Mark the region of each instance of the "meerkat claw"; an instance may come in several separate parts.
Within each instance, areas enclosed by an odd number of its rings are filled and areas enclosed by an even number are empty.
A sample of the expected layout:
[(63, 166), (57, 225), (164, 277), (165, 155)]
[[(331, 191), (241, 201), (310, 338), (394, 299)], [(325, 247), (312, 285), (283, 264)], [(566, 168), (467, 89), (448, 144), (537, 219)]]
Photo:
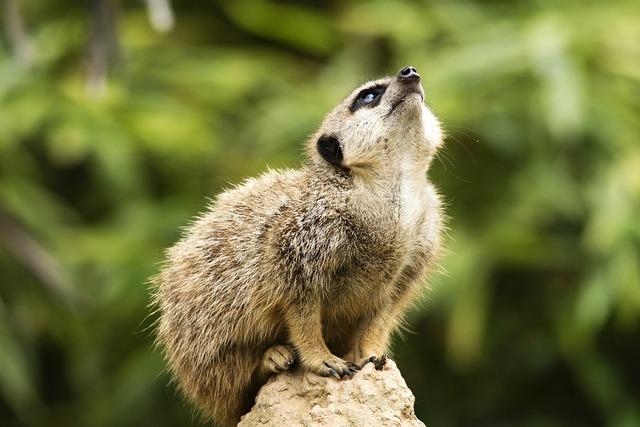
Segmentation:
[(295, 354), (293, 349), (286, 345), (276, 345), (266, 350), (263, 356), (262, 365), (264, 371), (276, 373), (287, 370), (292, 366), (295, 361)]
[(343, 377), (345, 377), (352, 378), (355, 373), (355, 371), (348, 367), (343, 370)]
[(368, 363), (372, 362), (372, 363), (376, 360), (376, 356), (374, 355), (371, 356), (367, 358), (366, 358), (359, 362), (359, 365), (357, 365), (360, 369), (364, 368), (364, 366)]
[(320, 371), (320, 375), (327, 377), (331, 375), (338, 379), (346, 377), (350, 378), (359, 370), (358, 366), (352, 363), (338, 360), (339, 361), (328, 361), (322, 362), (325, 368)]
[(363, 368), (367, 363), (373, 363), (376, 370), (382, 370), (385, 365), (387, 360), (387, 356), (383, 354), (383, 355), (378, 358), (378, 357), (374, 355), (367, 358), (362, 361), (359, 368)]
[(374, 358), (373, 362), (376, 370), (382, 370), (386, 363), (387, 359), (386, 355), (383, 354), (378, 360), (378, 358)]
[(346, 376), (353, 377), (353, 376), (356, 372), (360, 370), (360, 368), (356, 365), (352, 363), (349, 362), (345, 368), (343, 370), (344, 375)]

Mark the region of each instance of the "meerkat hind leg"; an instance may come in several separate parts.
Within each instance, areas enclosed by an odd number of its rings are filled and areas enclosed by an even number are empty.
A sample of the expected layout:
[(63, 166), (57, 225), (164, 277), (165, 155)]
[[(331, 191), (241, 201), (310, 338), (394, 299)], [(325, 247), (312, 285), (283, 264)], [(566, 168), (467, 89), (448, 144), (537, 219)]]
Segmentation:
[(293, 348), (287, 345), (275, 345), (266, 350), (262, 357), (261, 368), (263, 374), (277, 373), (291, 368), (295, 362), (295, 352)]

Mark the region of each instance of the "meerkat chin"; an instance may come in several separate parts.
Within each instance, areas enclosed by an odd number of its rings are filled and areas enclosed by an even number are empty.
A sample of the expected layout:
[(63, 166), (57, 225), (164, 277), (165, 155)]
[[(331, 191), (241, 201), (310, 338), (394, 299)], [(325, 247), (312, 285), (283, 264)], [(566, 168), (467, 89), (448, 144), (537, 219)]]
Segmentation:
[(350, 377), (369, 361), (381, 370), (387, 357), (390, 338), (401, 322), (404, 312), (426, 285), (426, 277), (438, 259), (443, 221), (440, 199), (425, 175), (434, 154), (443, 141), (439, 122), (424, 102), (425, 94), (415, 67), (405, 67), (395, 76), (367, 82), (338, 104), (325, 118), (319, 129), (307, 144), (308, 160), (301, 169), (268, 172), (219, 195), (215, 201), (187, 228), (181, 240), (167, 251), (167, 260), (155, 278), (154, 301), (160, 314), (157, 338), (179, 387), (207, 416), (222, 424), (234, 424), (251, 405), (256, 392), (271, 374), (296, 366), (323, 376)]

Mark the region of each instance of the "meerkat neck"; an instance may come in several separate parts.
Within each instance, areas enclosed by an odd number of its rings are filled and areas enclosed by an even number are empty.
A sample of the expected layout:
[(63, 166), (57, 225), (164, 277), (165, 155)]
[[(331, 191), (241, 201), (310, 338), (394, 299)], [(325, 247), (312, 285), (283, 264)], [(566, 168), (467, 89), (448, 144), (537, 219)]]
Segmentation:
[(423, 162), (416, 162), (411, 155), (407, 154), (400, 157), (383, 167), (372, 167), (364, 170), (354, 169), (340, 169), (331, 165), (313, 164), (308, 165), (308, 169), (317, 185), (325, 186), (344, 194), (345, 199), (354, 211), (362, 211), (366, 217), (376, 213), (395, 213), (400, 216), (400, 207), (414, 206), (413, 199), (420, 200), (423, 192), (427, 190), (427, 178), (426, 173), (429, 166)]
[(324, 185), (341, 189), (346, 189), (351, 186), (353, 178), (351, 171), (344, 169), (338, 168), (332, 165), (326, 164), (320, 164), (311, 162), (306, 165), (306, 169), (312, 180), (320, 185)]

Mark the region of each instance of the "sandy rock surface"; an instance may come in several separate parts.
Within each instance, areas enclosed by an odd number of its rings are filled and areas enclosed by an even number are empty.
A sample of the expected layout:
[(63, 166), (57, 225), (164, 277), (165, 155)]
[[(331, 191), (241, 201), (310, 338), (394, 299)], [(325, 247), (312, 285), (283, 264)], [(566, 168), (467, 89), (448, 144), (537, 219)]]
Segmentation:
[(256, 399), (256, 403), (250, 412), (243, 417), (239, 425), (243, 427), (262, 426), (367, 426), (425, 426), (422, 422), (416, 418), (414, 410), (414, 397), (393, 361), (388, 360), (383, 370), (377, 372), (371, 362), (350, 379), (324, 378), (311, 373), (289, 372), (282, 373), (272, 378), (260, 391)]

